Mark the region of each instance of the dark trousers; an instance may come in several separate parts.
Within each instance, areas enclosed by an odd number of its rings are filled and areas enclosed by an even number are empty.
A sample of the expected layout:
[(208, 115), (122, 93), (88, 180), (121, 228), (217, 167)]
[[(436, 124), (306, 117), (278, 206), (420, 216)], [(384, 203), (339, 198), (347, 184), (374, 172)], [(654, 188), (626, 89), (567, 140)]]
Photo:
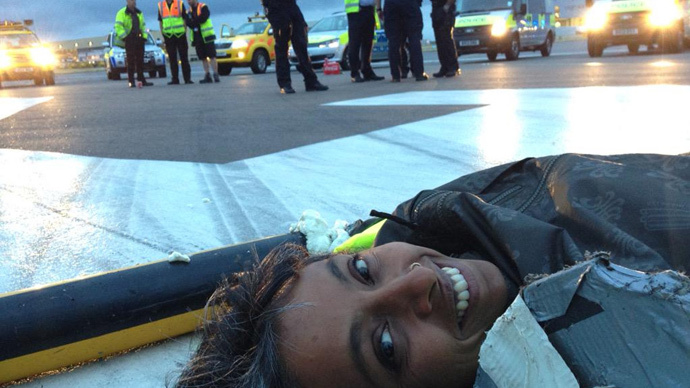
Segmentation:
[(423, 23), (421, 11), (416, 2), (391, 2), (387, 1), (384, 10), (385, 30), (389, 43), (389, 60), (392, 79), (400, 79), (401, 75), (401, 52), (404, 42), (404, 36), (407, 36), (409, 44), (410, 65), (414, 76), (419, 78), (424, 72), (423, 57), (421, 43)]
[(136, 71), (136, 80), (144, 82), (145, 80), (143, 69), (144, 61), (145, 40), (138, 37), (130, 39), (125, 39), (125, 47), (127, 63), (128, 80), (131, 84), (135, 82), (134, 76)]
[(370, 76), (374, 73), (371, 67), (371, 58), (375, 28), (376, 24), (375, 19), (375, 12), (373, 6), (361, 7), (358, 13), (347, 13), (348, 23), (348, 36), (349, 40), (348, 53), (352, 77), (355, 77), (361, 71), (364, 76)]
[(188, 56), (188, 45), (186, 35), (178, 37), (175, 36), (169, 37), (164, 36), (166, 50), (169, 56), (172, 81), (179, 81), (178, 53), (182, 68), (182, 74), (185, 81), (191, 81), (191, 69)]
[(317, 77), (313, 70), (311, 62), (307, 50), (308, 39), (307, 36), (307, 25), (301, 11), (297, 5), (276, 6), (266, 7), (268, 20), (273, 28), (275, 41), (277, 82), (280, 88), (291, 85), (290, 68), (288, 57), (289, 42), (292, 42), (293, 49), (298, 59), (299, 64), (297, 68), (303, 75), (305, 85), (310, 86), (317, 82)]
[(437, 47), (437, 52), (442, 71), (447, 72), (458, 70), (459, 66), (457, 60), (457, 52), (453, 37), (453, 31), (455, 20), (455, 6), (451, 7), (447, 13), (443, 8), (443, 3), (438, 5), (432, 4), (431, 18)]

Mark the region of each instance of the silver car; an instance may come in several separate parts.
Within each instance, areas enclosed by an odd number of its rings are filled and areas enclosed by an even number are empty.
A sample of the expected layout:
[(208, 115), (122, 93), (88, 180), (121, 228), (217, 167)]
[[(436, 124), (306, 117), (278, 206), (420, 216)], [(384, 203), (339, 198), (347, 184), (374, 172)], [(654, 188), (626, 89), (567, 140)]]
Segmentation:
[[(339, 62), (342, 70), (350, 70), (348, 51), (348, 42), (349, 44), (347, 14), (344, 12), (337, 12), (321, 19), (310, 28), (308, 39), (308, 53), (314, 67), (318, 67), (323, 66), (325, 59)], [(388, 60), (388, 43), (387, 38), (383, 29), (377, 29), (375, 32), (375, 40), (372, 52), (372, 61), (381, 61)], [(298, 65), (298, 60), (291, 45), (289, 52), (289, 59), (291, 64)]]

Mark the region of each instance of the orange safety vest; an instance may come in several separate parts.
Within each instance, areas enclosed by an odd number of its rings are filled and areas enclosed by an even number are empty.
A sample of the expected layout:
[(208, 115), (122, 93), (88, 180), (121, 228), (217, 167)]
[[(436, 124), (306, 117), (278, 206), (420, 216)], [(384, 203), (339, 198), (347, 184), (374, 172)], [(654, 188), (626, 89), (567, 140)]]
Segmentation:
[[(213, 25), (210, 16), (200, 27), (200, 32), (204, 43), (208, 43), (214, 41), (216, 38), (214, 31)], [(201, 10), (206, 4), (199, 2), (196, 8), (196, 16), (201, 16)], [(194, 35), (192, 33), (192, 40), (194, 39)]]
[(163, 29), (162, 33), (167, 36), (180, 36), (184, 35), (185, 29), (183, 16), (181, 12), (180, 0), (173, 0), (169, 6), (166, 0), (158, 2), (158, 8), (162, 23)]

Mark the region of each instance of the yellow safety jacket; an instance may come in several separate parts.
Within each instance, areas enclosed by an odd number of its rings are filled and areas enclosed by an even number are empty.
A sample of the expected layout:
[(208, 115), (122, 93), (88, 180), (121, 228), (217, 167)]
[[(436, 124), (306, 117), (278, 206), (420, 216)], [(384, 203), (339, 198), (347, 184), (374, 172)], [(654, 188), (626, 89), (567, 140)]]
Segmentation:
[[(213, 42), (216, 38), (214, 31), (213, 25), (210, 17), (199, 27), (202, 38), (205, 43)], [(201, 15), (201, 11), (204, 6), (207, 6), (203, 3), (198, 3), (196, 9), (197, 10), (190, 10), (187, 12), (196, 12), (197, 17)], [(192, 44), (194, 44), (194, 34), (192, 34)]]
[(183, 16), (181, 12), (181, 7), (180, 0), (173, 0), (169, 6), (166, 0), (158, 2), (158, 10), (161, 17), (162, 27), (162, 34), (167, 37), (179, 37), (185, 34), (185, 25)]
[(345, 12), (348, 13), (355, 13), (359, 12), (359, 0), (345, 0)]
[[(124, 39), (128, 36), (132, 29), (132, 19), (130, 15), (126, 13), (127, 7), (125, 7), (118, 11), (116, 16), (115, 27), (115, 35), (114, 44), (120, 47), (124, 47)], [(137, 10), (137, 14), (141, 31), (141, 35), (144, 40), (148, 39), (148, 35), (142, 11)]]

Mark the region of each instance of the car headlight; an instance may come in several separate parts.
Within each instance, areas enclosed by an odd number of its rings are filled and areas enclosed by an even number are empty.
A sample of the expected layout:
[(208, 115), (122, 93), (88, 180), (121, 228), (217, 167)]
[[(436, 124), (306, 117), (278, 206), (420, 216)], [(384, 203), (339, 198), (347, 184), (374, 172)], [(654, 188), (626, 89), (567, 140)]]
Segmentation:
[(2, 69), (7, 68), (11, 66), (11, 60), (8, 54), (4, 51), (1, 51), (0, 49), (0, 69)]
[(247, 41), (243, 39), (240, 39), (233, 41), (232, 46), (233, 49), (242, 49), (248, 47), (249, 44), (248, 41)]
[(335, 39), (333, 39), (319, 43), (318, 47), (320, 48), (324, 48), (326, 47), (331, 48), (335, 48), (339, 47), (340, 43), (339, 37)]
[(504, 36), (507, 30), (507, 26), (505, 20), (501, 19), (493, 23), (491, 30), (491, 35), (494, 36)]
[(649, 23), (656, 27), (663, 27), (671, 24), (681, 18), (682, 14), (677, 4), (672, 0), (662, 0), (650, 3), (651, 8), (651, 12), (649, 16)]
[(42, 47), (38, 47), (31, 50), (31, 57), (34, 63), (40, 66), (47, 66), (55, 64), (56, 60), (55, 57), (49, 49)]
[(596, 3), (587, 13), (585, 19), (585, 29), (588, 31), (597, 31), (602, 29), (606, 25), (608, 17), (608, 10), (601, 6), (596, 6), (600, 3)]

